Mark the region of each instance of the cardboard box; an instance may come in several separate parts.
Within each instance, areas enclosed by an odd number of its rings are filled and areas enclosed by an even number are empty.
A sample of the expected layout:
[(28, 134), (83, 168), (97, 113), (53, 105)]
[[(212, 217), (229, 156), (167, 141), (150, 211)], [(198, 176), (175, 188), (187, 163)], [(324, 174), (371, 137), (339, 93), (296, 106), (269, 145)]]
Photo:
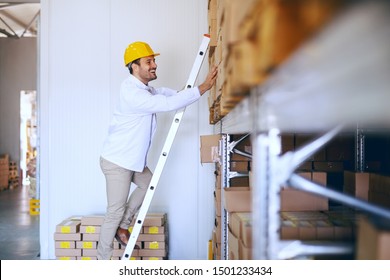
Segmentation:
[(81, 225), (101, 226), (103, 224), (104, 220), (104, 216), (102, 215), (86, 215), (88, 216), (83, 216), (81, 219)]
[(384, 224), (379, 221), (374, 221), (362, 216), (358, 221), (357, 249), (357, 260), (390, 260), (390, 229), (389, 224)]
[[(143, 223), (143, 227), (160, 226), (164, 226), (167, 218), (166, 215), (166, 213), (148, 213), (145, 218), (144, 222)], [(131, 224), (132, 225), (134, 225), (137, 217), (137, 215), (136, 215), (133, 220)]]
[[(296, 150), (301, 148), (310, 143), (316, 139), (315, 135), (307, 134), (303, 134), (295, 134), (295, 148)], [(313, 155), (306, 160), (311, 161), (325, 161), (326, 159), (326, 152), (325, 148), (322, 148)]]
[(81, 225), (80, 228), (80, 232), (83, 233), (89, 234), (92, 233), (100, 233), (101, 226), (84, 225)]
[(252, 216), (251, 212), (234, 212), (229, 214), (229, 227), (232, 233), (239, 239), (243, 242), (246, 247), (251, 247), (252, 245)]
[(77, 221), (66, 219), (56, 226), (56, 232), (61, 233), (75, 233), (79, 232), (81, 223), (80, 221)]
[(250, 176), (245, 176), (247, 177), (239, 177), (231, 178), (229, 182), (230, 182), (230, 187), (240, 187), (244, 186), (248, 187), (250, 186), (249, 177)]
[(313, 169), (314, 171), (331, 172), (343, 172), (344, 170), (344, 162), (340, 161), (340, 162), (333, 161), (335, 162), (323, 161), (325, 162), (319, 161), (313, 161)]
[(82, 234), (82, 241), (99, 241), (100, 234), (96, 233), (92, 233), (94, 234)]
[(154, 242), (144, 242), (144, 249), (149, 249), (153, 250), (166, 249), (166, 243), (164, 242), (152, 241)]
[(240, 259), (239, 248), (239, 241), (237, 237), (229, 230), (228, 233), (228, 254), (229, 260), (238, 260)]
[[(282, 189), (280, 194), (281, 200), (281, 211), (323, 211), (328, 210), (329, 207), (327, 198), (307, 192), (287, 187)], [(326, 177), (326, 173), (322, 172), (300, 172), (299, 175), (305, 178), (321, 185), (326, 186), (327, 179)]]
[(73, 257), (63, 256), (56, 256), (56, 259), (59, 260), (77, 260), (77, 257)]
[(228, 187), (230, 188), (225, 188), (223, 189), (224, 193), (224, 199), (223, 204), (225, 209), (229, 212), (248, 212), (252, 211), (252, 193), (249, 187)]
[(200, 136), (200, 149), (201, 163), (213, 163), (220, 162), (219, 147), (219, 140), (221, 139), (221, 135), (203, 135), (205, 136)]
[(157, 241), (164, 242), (166, 239), (166, 235), (164, 234), (140, 234), (138, 239), (136, 240), (139, 241), (143, 241), (150, 242)]
[(364, 172), (360, 172), (344, 171), (344, 189), (343, 189), (345, 193), (350, 194), (356, 197), (367, 201), (368, 199), (369, 185), (369, 181), (370, 173)]
[(281, 211), (311, 211), (328, 210), (328, 199), (324, 197), (319, 196), (302, 191), (288, 188), (281, 190)]
[(161, 234), (165, 233), (165, 227), (163, 226), (143, 226), (143, 233), (150, 234)]
[(316, 229), (313, 225), (313, 224), (308, 221), (298, 221), (297, 223), (299, 239), (302, 240), (315, 240), (316, 238)]
[(230, 164), (230, 171), (241, 172), (248, 172), (250, 169), (250, 161), (231, 161)]
[(54, 233), (54, 240), (57, 241), (80, 241), (81, 239), (81, 233)]
[(140, 249), (138, 255), (141, 257), (166, 257), (167, 253), (165, 249)]
[(55, 248), (66, 249), (75, 249), (76, 247), (76, 242), (74, 241), (56, 241), (55, 244)]
[(246, 246), (242, 240), (239, 241), (239, 246), (240, 260), (252, 260), (253, 258), (252, 247), (250, 247)]
[(77, 241), (76, 244), (76, 248), (83, 249), (96, 249), (97, 247), (97, 242), (95, 241)]
[(81, 249), (67, 249), (55, 248), (55, 256), (58, 257), (74, 257), (81, 256)]
[(324, 220), (319, 220), (321, 221), (309, 221), (312, 223), (316, 230), (316, 240), (334, 240), (334, 228), (332, 224), (328, 221)]
[(93, 256), (89, 257), (90, 256), (83, 256), (79, 257), (76, 257), (76, 260), (97, 260), (97, 257)]
[(299, 230), (298, 228), (293, 221), (289, 220), (282, 220), (281, 224), (280, 233), (280, 238), (283, 240), (294, 240), (299, 239)]

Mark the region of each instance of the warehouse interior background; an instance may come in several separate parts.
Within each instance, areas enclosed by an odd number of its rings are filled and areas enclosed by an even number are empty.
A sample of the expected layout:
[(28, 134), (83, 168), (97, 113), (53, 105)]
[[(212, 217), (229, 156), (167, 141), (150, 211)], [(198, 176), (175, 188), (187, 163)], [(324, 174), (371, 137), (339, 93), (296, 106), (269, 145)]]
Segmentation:
[[(207, 31), (207, 1), (173, 1), (24, 1), (40, 3), (40, 35), (35, 38), (1, 38), (1, 119), (1, 132), (0, 153), (8, 153), (14, 161), (20, 161), (19, 138), (19, 109), (20, 90), (38, 89), (40, 121), (39, 125), (40, 185), (40, 255), (42, 259), (55, 259), (53, 236), (56, 225), (66, 218), (75, 215), (103, 214), (105, 210), (105, 184), (99, 165), (99, 155), (121, 81), (129, 74), (123, 64), (123, 52), (130, 42), (139, 40), (147, 42), (162, 55), (158, 58), (158, 79), (153, 83), (154, 87), (164, 86), (180, 89), (184, 87), (203, 36)], [(202, 259), (207, 257), (209, 234), (213, 225), (213, 187), (210, 166), (200, 164), (199, 145), (199, 134), (212, 134), (212, 127), (208, 123), (207, 98), (198, 103), (188, 107), (164, 172), (150, 210), (166, 212), (170, 220), (176, 220), (170, 226), (170, 238), (174, 239), (169, 249), (171, 259)], [(174, 112), (159, 115), (159, 126), (149, 161), (150, 168), (154, 168)], [(206, 62), (197, 80), (204, 78), (208, 67)]]
[[(167, 214), (169, 229), (169, 259), (183, 260), (210, 259), (210, 240), (215, 238), (219, 210), (216, 184), (233, 184), (226, 172), (215, 167), (221, 159), (204, 160), (200, 146), (210, 139), (209, 145), (225, 145), (220, 134), (231, 134), (234, 141), (249, 131), (261, 130), (275, 124), (284, 132), (282, 151), (296, 150), (338, 122), (339, 118), (356, 116), (355, 108), (359, 108), (362, 123), (380, 122), (366, 130), (352, 129), (313, 155), (298, 168), (313, 180), (316, 172), (322, 173), (321, 181), (342, 193), (346, 170), (358, 170), (367, 175), (371, 172), (390, 173), (390, 140), (385, 102), (366, 102), (366, 106), (361, 106), (367, 91), (377, 100), (387, 100), (389, 85), (386, 77), (389, 73), (388, 65), (377, 62), (389, 57), (388, 44), (388, 10), (381, 12), (375, 7), (354, 11), (350, 22), (341, 20), (322, 33), (319, 22), (330, 19), (339, 3), (351, 3), (355, 1), (339, 1), (308, 0), (301, 8), (306, 20), (301, 29), (291, 24), (299, 17), (286, 1), (264, 1), (270, 22), (278, 15), (277, 28), (271, 25), (240, 28), (249, 38), (240, 42), (233, 24), (246, 10), (249, 23), (262, 8), (250, 13), (245, 9), (257, 0), (241, 1), (185, 0), (148, 1), (126, 0), (32, 0), (0, 2), (0, 155), (8, 154), (11, 161), (18, 164), (19, 188), (39, 201), (39, 215), (29, 215), (26, 204), (21, 205), (30, 222), (38, 223), (31, 235), (40, 248), (36, 258), (47, 260), (57, 258), (54, 236), (57, 225), (71, 217), (103, 215), (106, 207), (105, 182), (99, 164), (99, 156), (122, 81), (129, 74), (123, 63), (123, 51), (131, 41), (146, 41), (161, 55), (156, 58), (158, 79), (151, 86), (183, 89), (204, 34), (211, 33), (211, 46), (198, 77), (199, 82), (206, 76), (210, 64), (221, 64), (218, 83), (209, 93), (187, 108), (149, 211)], [(150, 169), (154, 171), (174, 113), (158, 113), (158, 127), (148, 160)], [(278, 258), (269, 248), (278, 243), (265, 229), (274, 225), (268, 214), (266, 227), (255, 227), (252, 233), (267, 236), (267, 244), (256, 241), (254, 257)], [(264, 158), (248, 162), (248, 157), (226, 165), (240, 171), (263, 171)], [(272, 42), (276, 51), (264, 47), (264, 58), (257, 52), (258, 36), (272, 36), (272, 32), (289, 34)], [(311, 222), (300, 227), (289, 219), (298, 215), (283, 216), (282, 236), (299, 229), (311, 234), (314, 230)], [(238, 258), (231, 250), (242, 253), (242, 241), (237, 240), (237, 248), (212, 248), (223, 252), (218, 258)], [(244, 143), (253, 142), (246, 152), (257, 153), (264, 143), (255, 132)], [(379, 201), (385, 209), (383, 215), (388, 215), (390, 193), (381, 185)], [(255, 196), (251, 202), (264, 212), (275, 211), (274, 205), (261, 205)], [(356, 218), (348, 212), (337, 212), (343, 223), (349, 223)], [(334, 227), (342, 233), (351, 236), (351, 228), (344, 225)], [(222, 102), (222, 87), (235, 92)], [(225, 242), (235, 240), (225, 223)], [(25, 169), (30, 164), (36, 165), (38, 171), (32, 176)], [(315, 35), (320, 34), (308, 45), (304, 39), (311, 31)], [(270, 79), (264, 88), (257, 89), (254, 85), (262, 83), (275, 73), (275, 79)], [(344, 205), (330, 199), (325, 208)], [(368, 23), (373, 18), (364, 16), (376, 14), (386, 16)], [(254, 185), (264, 179), (252, 172)], [(13, 189), (0, 191), (5, 201)], [(249, 119), (254, 115), (263, 121), (255, 125)], [(251, 55), (259, 55), (261, 63), (254, 64)], [(380, 230), (374, 240), (389, 233)], [(284, 55), (294, 49), (291, 61)], [(262, 191), (255, 188), (252, 195), (263, 195)], [(367, 78), (362, 73), (361, 66), (367, 67)], [(12, 228), (0, 224), (12, 236)], [(9, 243), (5, 234), (1, 239), (2, 244)], [(257, 249), (264, 245), (269, 255)], [(220, 2), (228, 7), (222, 14)], [(264, 91), (265, 100), (256, 99)], [(364, 41), (359, 34), (366, 34), (368, 39)], [(382, 252), (370, 250), (371, 256)], [(273, 67), (284, 64), (280, 71)], [(29, 202), (24, 194), (22, 203)], [(261, 223), (256, 215), (257, 226)], [(309, 131), (314, 133), (297, 135)]]

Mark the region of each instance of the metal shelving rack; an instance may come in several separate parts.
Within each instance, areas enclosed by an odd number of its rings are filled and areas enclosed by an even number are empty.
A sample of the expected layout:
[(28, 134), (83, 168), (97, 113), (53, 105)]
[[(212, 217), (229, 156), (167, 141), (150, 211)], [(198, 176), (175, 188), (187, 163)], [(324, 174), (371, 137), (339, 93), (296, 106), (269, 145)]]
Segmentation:
[[(321, 242), (283, 241), (279, 239), (280, 220), (279, 216), (280, 202), (280, 188), (287, 183), (295, 188), (320, 195), (378, 216), (390, 219), (389, 210), (324, 187), (302, 178), (293, 172), (299, 165), (342, 131), (356, 131), (357, 156), (356, 163), (357, 170), (361, 170), (364, 159), (364, 127), (386, 130), (390, 128), (390, 111), (388, 107), (390, 101), (390, 4), (385, 1), (357, 1), (353, 5), (330, 24), (317, 36), (300, 48), (287, 62), (283, 64), (265, 84), (252, 89), (249, 96), (239, 104), (215, 126), (215, 130), (223, 134), (251, 134), (253, 157), (253, 230), (254, 241), (253, 259), (288, 259), (306, 256), (329, 254), (348, 254), (354, 251), (354, 244), (331, 242)], [(280, 134), (285, 132), (290, 133), (306, 132), (322, 134), (318, 139), (294, 152), (281, 155), (281, 139)]]

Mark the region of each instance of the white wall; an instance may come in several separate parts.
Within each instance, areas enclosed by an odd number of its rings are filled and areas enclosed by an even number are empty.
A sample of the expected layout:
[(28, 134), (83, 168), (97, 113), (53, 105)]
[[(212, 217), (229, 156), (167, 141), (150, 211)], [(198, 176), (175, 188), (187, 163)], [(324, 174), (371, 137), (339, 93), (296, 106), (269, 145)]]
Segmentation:
[(19, 39), (7, 38), (0, 38), (0, 154), (9, 154), (12, 161), (20, 162), (20, 92), (23, 90), (36, 90), (37, 82), (37, 42), (36, 38), (23, 38)]
[[(151, 84), (155, 87), (164, 86), (179, 89), (184, 86), (203, 36), (207, 31), (207, 0), (151, 0), (147, 1), (125, 0), (87, 0), (83, 1), (69, 0), (42, 0), (41, 4), (40, 93), (41, 121), (41, 179), (41, 259), (55, 259), (53, 236), (55, 225), (72, 215), (104, 214), (106, 203), (104, 178), (100, 170), (98, 160), (121, 82), (129, 74), (123, 64), (123, 51), (130, 42), (140, 40), (149, 42), (153, 49), (162, 54), (157, 58), (158, 70), (158, 79)], [(201, 166), (199, 158), (199, 135), (212, 134), (212, 127), (208, 125), (207, 94), (199, 102), (188, 107), (166, 165), (153, 201), (150, 211), (163, 211), (168, 213), (169, 225), (169, 259), (207, 259), (207, 242), (211, 237), (214, 212), (213, 192), (214, 184), (212, 166)], [(175, 112), (158, 115), (158, 127), (149, 160), (149, 166), (154, 169), (173, 116)], [(208, 60), (205, 61), (199, 80), (203, 80), (207, 72)]]

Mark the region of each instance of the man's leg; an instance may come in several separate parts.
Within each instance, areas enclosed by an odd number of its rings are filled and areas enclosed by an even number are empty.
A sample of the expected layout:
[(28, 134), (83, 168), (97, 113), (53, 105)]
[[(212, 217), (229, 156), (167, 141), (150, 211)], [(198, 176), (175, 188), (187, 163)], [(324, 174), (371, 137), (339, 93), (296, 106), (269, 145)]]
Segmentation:
[(101, 227), (100, 237), (97, 251), (98, 255), (98, 259), (111, 259), (113, 249), (112, 244), (113, 240), (126, 208), (126, 202), (129, 194), (132, 175), (133, 175), (133, 171), (128, 170), (114, 164), (102, 158), (100, 160), (101, 168), (106, 178), (107, 206), (107, 210), (104, 221)]
[(120, 224), (120, 227), (129, 227), (130, 224), (134, 216), (140, 208), (141, 206), (149, 185), (152, 177), (152, 172), (146, 166), (142, 172), (134, 172), (132, 182), (137, 186), (130, 196), (123, 219)]

